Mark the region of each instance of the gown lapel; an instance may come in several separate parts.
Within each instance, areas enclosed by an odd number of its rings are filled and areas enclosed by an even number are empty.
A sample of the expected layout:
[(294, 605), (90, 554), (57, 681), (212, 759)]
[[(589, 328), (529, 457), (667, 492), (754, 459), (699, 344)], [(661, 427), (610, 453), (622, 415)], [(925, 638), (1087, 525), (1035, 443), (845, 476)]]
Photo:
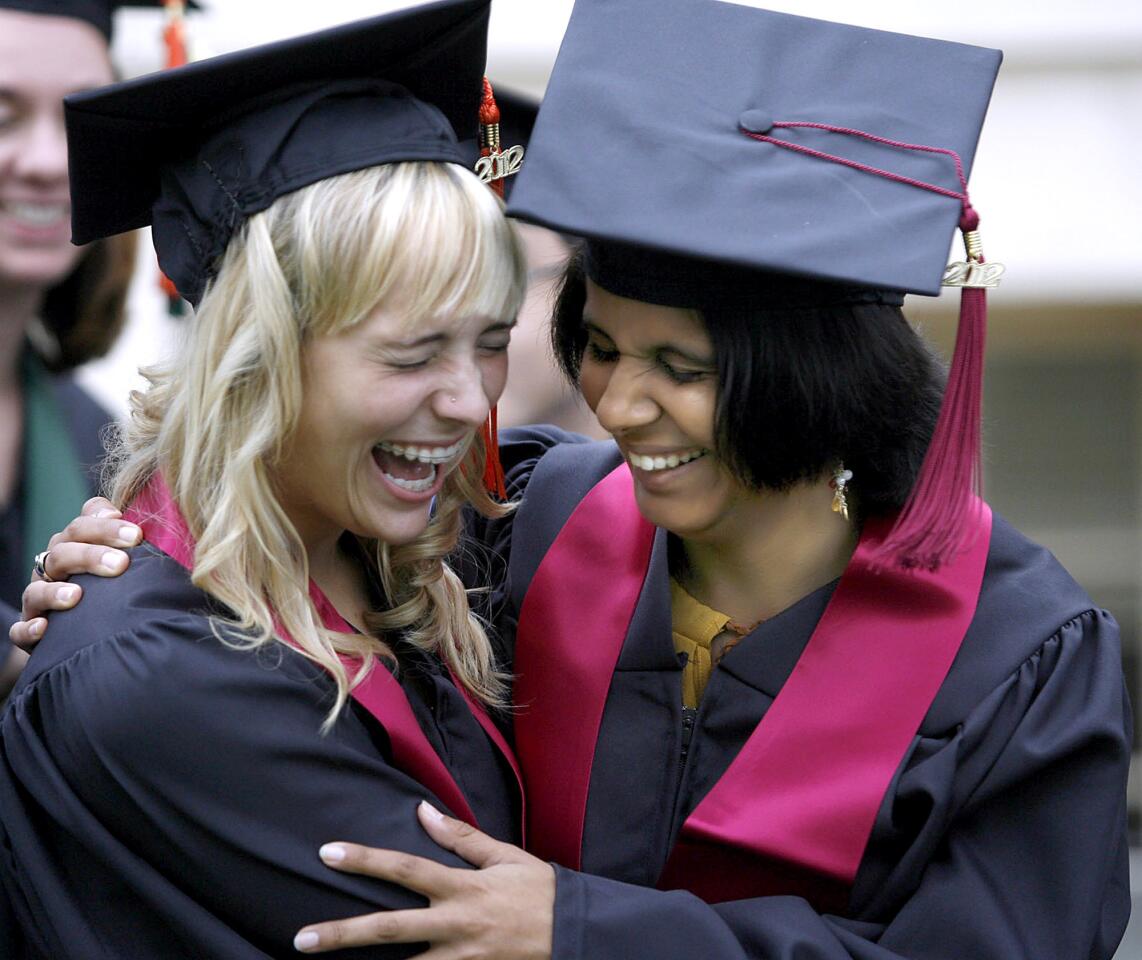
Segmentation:
[[(375, 663), (368, 675), (352, 690), (352, 697), (382, 725), (389, 737), (394, 765), (434, 794), (458, 818), (478, 827), (475, 816), (461, 790), (421, 729), (403, 688), (385, 668)], [(142, 527), (147, 541), (189, 570), (193, 567), (194, 543), (163, 479), (157, 475), (124, 513), (126, 518)], [(327, 629), (345, 633), (354, 632), (312, 580), (308, 590)], [(464, 694), (475, 717), (518, 774), (515, 759), (506, 743), (487, 716)], [(281, 638), (293, 644), (288, 635), (279, 628)], [(345, 659), (348, 669), (355, 669), (357, 663)]]
[[(730, 766), (685, 820), (659, 883), (664, 888), (686, 888), (711, 902), (770, 893), (799, 893), (824, 906), (843, 906), (883, 797), (954, 658), (974, 614), (990, 539), (990, 510), (980, 502), (972, 548), (938, 572), (880, 569), (872, 559), (889, 523), (871, 522), (786, 684)], [(601, 480), (572, 514), (540, 564), (523, 600), (517, 637), (517, 745), (529, 792), (532, 850), (569, 866), (580, 865), (586, 804), (600, 724), (612, 676), (646, 577), (653, 529), (638, 513), (628, 468), (623, 465)]]

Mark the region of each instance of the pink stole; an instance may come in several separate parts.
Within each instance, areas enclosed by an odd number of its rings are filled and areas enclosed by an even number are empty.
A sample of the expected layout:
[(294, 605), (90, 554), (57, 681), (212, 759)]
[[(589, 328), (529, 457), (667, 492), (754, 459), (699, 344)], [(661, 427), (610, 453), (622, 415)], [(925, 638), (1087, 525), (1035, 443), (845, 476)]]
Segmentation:
[[(877, 568), (871, 557), (891, 524), (870, 522), (823, 615), (786, 684), (728, 769), (686, 820), (660, 880), (661, 888), (686, 888), (710, 902), (769, 894), (802, 894), (822, 908), (843, 908), (884, 796), (959, 649), (975, 611), (990, 541), (991, 511), (979, 501), (976, 533), (968, 550), (937, 572)], [(637, 511), (629, 469), (623, 464), (598, 483), (575, 509), (539, 565), (522, 604), (516, 643), (516, 742), (529, 799), (528, 832), (536, 855), (579, 868), (592, 763), (608, 690), (647, 573), (654, 530)]]
[[(368, 675), (352, 692), (352, 697), (382, 724), (390, 740), (394, 765), (419, 783), (445, 804), (454, 815), (474, 826), (479, 826), (466, 799), (448, 770), (425, 736), (400, 685), (388, 671), (375, 664)], [(193, 569), (195, 544), (163, 478), (156, 474), (125, 512), (126, 518), (142, 527), (146, 540), (188, 570)], [(514, 754), (486, 712), (457, 684), (474, 716), (513, 769), (522, 794), (522, 779)], [(344, 620), (314, 582), (310, 581), (309, 592), (324, 626), (337, 632), (352, 633), (355, 629)], [(283, 640), (292, 644), (291, 638), (278, 628)], [(345, 658), (346, 667), (353, 669), (357, 664)]]

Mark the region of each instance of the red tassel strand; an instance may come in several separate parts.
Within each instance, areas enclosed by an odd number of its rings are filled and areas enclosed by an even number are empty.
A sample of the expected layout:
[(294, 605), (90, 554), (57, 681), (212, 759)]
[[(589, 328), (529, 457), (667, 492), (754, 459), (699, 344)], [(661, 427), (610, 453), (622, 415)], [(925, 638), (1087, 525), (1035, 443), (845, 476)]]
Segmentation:
[(758, 141), (958, 200), (962, 206), (960, 225), (967, 251), (967, 263), (950, 265), (961, 269), (956, 281), (945, 280), (946, 285), (961, 285), (960, 316), (954, 353), (938, 421), (918, 477), (900, 514), (878, 553), (883, 562), (934, 570), (971, 545), (968, 538), (975, 525), (966, 523), (971, 511), (978, 510), (981, 481), (980, 427), (984, 349), (987, 313), (985, 286), (993, 285), (1003, 266), (992, 265), (992, 272), (981, 270), (984, 260), (976, 231), (980, 220), (968, 198), (966, 178), (960, 156), (945, 148), (888, 139), (860, 130), (818, 122), (773, 122), (770, 128), (810, 128), (863, 139), (897, 149), (942, 154), (952, 159), (961, 189), (957, 191), (784, 140), (742, 127), (740, 132)]
[[(970, 546), (966, 532), (976, 528), (968, 522), (970, 512), (979, 508), (982, 476), (981, 439), (982, 387), (987, 316), (986, 288), (965, 285), (962, 289), (956, 341), (940, 415), (919, 474), (904, 507), (881, 548), (881, 557), (893, 559), (902, 566), (936, 569)], [(985, 263), (978, 239), (979, 216), (965, 196), (960, 224), (969, 263)]]
[(497, 407), (493, 406), (483, 427), (483, 437), (485, 448), (485, 467), (483, 481), (485, 487), (489, 493), (495, 495), (502, 501), (507, 499), (506, 483), (502, 463), (499, 456)]

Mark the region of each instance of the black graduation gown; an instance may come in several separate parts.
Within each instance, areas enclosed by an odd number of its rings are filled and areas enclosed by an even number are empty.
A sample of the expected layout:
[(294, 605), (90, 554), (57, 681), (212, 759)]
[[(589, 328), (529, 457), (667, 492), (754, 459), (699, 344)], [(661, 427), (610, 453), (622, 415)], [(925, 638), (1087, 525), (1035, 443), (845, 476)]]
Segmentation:
[[(85, 577), (83, 609), (54, 616), (51, 631), (35, 651), (0, 722), (0, 877), (26, 941), (23, 956), (39, 958), (293, 958), (292, 936), (305, 923), (424, 903), (407, 890), (325, 868), (316, 853), (321, 843), (341, 839), (414, 852), (455, 866), (463, 862), (432, 844), (417, 822), (414, 808), (423, 797), (445, 810), (448, 806), (392, 764), (387, 733), (369, 713), (352, 701), (326, 736), (319, 729), (335, 694), (332, 682), (320, 668), (280, 644), (259, 652), (238, 651), (214, 638), (205, 612), (210, 604), (180, 565), (147, 544), (133, 550), (131, 568), (118, 580)], [(511, 773), (439, 664), (410, 656), (399, 675), (418, 721), (469, 802), (482, 829), (504, 840), (517, 840), (518, 801)], [(396, 957), (420, 952), (413, 945), (346, 952), (349, 956)]]
[[(996, 517), (978, 608), (960, 651), (881, 803), (844, 915), (821, 915), (797, 896), (772, 896), (708, 905), (688, 893), (653, 890), (682, 822), (723, 773), (785, 683), (836, 586), (820, 589), (760, 626), (714, 669), (695, 723), (684, 764), (680, 661), (672, 645), (665, 534), (658, 530), (646, 582), (610, 685), (591, 774), (583, 837), (582, 873), (558, 868), (554, 954), (556, 960), (743, 958), (778, 960), (969, 958), (981, 960), (1109, 958), (1122, 935), (1129, 912), (1125, 785), (1130, 752), (1130, 723), (1116, 626), (1047, 553)], [(521, 508), (507, 521), (474, 524), (474, 532), (508, 559), (508, 589), (495, 599), (502, 637), (510, 644), (517, 614), (534, 570), (571, 511), (590, 488), (620, 462), (614, 444), (595, 444), (552, 430), (504, 431), (503, 454), (513, 493), (524, 493)]]

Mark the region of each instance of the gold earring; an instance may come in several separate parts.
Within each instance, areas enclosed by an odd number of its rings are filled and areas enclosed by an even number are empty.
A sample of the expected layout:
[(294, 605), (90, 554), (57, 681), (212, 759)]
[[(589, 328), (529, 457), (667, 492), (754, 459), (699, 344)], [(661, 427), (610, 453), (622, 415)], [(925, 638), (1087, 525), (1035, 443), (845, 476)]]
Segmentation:
[(831, 508), (834, 513), (839, 513), (845, 521), (849, 521), (849, 513), (846, 495), (846, 487), (853, 475), (851, 470), (845, 469), (843, 462), (839, 462), (834, 470), (830, 485), (834, 490)]

